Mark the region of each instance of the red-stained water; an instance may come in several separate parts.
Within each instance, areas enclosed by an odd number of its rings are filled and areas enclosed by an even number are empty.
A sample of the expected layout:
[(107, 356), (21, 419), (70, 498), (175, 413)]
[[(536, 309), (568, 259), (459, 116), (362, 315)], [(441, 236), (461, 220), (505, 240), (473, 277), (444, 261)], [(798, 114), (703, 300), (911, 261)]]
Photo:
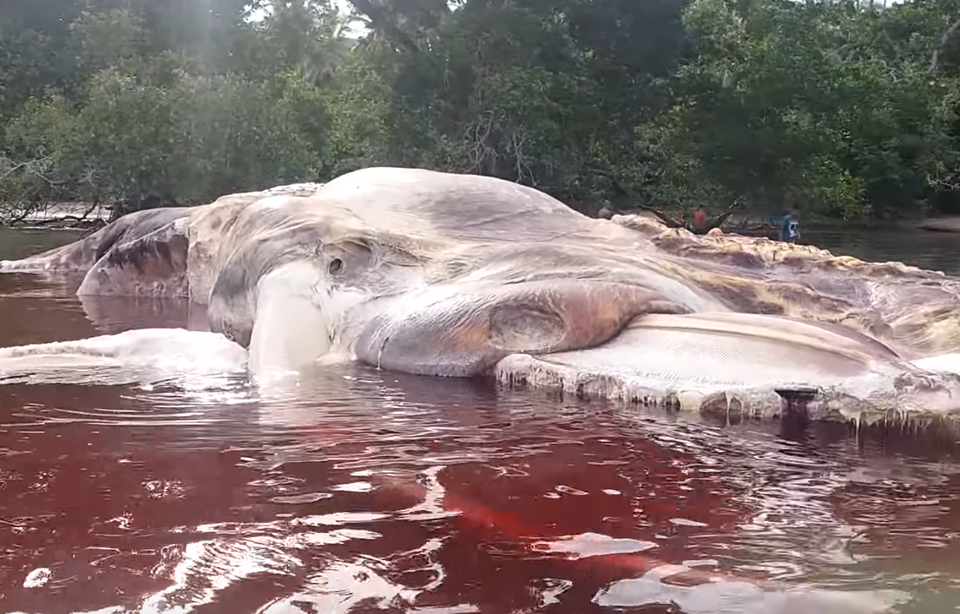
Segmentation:
[[(859, 440), (845, 429), (819, 427), (795, 432), (773, 425), (726, 426), (609, 404), (567, 402), (539, 394), (502, 391), (482, 382), (403, 376), (360, 367), (332, 369), (297, 391), (266, 398), (236, 377), (198, 386), (0, 385), (0, 612), (58, 613), (79, 612), (319, 613), (414, 612), (427, 614), (547, 612), (569, 614), (622, 611), (697, 614), (740, 613), (952, 612), (960, 608), (960, 467), (949, 452), (923, 445)], [(202, 320), (184, 304), (77, 300), (70, 284), (22, 275), (0, 275), (0, 345), (74, 339), (143, 326), (202, 326)], [(32, 252), (73, 238), (63, 233), (0, 235), (0, 257)]]

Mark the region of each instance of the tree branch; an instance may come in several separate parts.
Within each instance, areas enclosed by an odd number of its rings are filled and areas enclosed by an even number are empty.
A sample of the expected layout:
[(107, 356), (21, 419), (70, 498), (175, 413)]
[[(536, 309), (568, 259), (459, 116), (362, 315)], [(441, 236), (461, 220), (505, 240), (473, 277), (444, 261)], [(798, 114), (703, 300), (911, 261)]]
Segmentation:
[(637, 204), (637, 208), (653, 213), (657, 217), (667, 226), (670, 228), (680, 228), (684, 227), (683, 223), (675, 220), (671, 218), (659, 210), (644, 204)]
[(935, 72), (938, 68), (939, 61), (941, 52), (943, 51), (953, 33), (960, 27), (960, 19), (957, 19), (943, 34), (937, 48), (933, 51), (931, 59), (930, 72)]
[(389, 39), (396, 44), (413, 53), (419, 52), (419, 48), (411, 37), (406, 33), (395, 23), (390, 18), (386, 11), (369, 0), (349, 0), (350, 4), (358, 11), (366, 15), (374, 29), (381, 31)]

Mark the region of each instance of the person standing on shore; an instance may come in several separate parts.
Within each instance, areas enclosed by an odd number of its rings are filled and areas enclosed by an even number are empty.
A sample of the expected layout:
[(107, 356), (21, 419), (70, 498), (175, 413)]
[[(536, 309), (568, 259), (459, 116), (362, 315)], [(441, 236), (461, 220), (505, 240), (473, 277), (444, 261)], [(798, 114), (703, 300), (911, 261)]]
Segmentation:
[(780, 241), (791, 243), (797, 243), (800, 237), (799, 220), (799, 210), (794, 206), (782, 220), (780, 230)]
[(698, 207), (693, 214), (692, 226), (691, 230), (697, 234), (705, 234), (707, 231), (707, 227), (709, 220), (706, 210), (702, 207)]

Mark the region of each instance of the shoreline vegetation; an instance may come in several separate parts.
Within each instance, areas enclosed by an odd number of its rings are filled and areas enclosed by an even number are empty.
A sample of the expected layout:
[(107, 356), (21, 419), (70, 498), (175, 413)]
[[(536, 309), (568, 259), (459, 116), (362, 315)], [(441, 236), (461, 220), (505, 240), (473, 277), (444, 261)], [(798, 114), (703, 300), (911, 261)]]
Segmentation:
[(50, 203), (101, 203), (106, 219), (145, 208), (202, 204), (223, 195), (297, 182), (326, 180), (362, 166), (394, 165), (490, 175), (536, 187), (587, 214), (644, 207), (677, 214), (702, 208), (715, 217), (735, 203), (750, 225), (799, 207), (803, 227), (959, 229), (960, 195), (960, 33), (956, 0), (914, 0), (893, 4), (848, 0), (526, 0), (283, 0), (33, 0), (4, 3), (0, 18), (0, 203), (36, 203), (0, 209), (0, 224), (17, 225), (100, 224), (81, 212), (54, 222), (45, 212)]
[[(52, 230), (96, 230), (108, 224), (114, 215), (112, 208), (107, 205), (71, 202), (63, 202), (29, 206), (0, 208), (0, 227), (29, 230), (45, 229)], [(822, 218), (804, 221), (801, 228), (814, 231), (833, 230), (923, 231), (953, 233), (960, 233), (960, 216), (937, 216), (890, 221), (876, 220), (849, 220)], [(767, 216), (739, 213), (731, 216), (719, 227), (723, 232), (743, 235), (776, 237), (778, 226)], [(612, 214), (638, 214), (657, 220), (657, 216), (648, 210), (640, 209), (623, 209)], [(667, 210), (661, 212), (675, 219), (681, 219), (686, 212), (678, 210)]]

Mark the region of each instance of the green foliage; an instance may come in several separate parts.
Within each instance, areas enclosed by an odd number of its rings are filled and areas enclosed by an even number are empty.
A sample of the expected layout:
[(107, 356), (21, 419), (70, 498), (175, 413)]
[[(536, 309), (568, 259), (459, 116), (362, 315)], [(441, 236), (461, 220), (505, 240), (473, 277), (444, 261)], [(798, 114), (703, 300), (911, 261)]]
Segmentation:
[(392, 135), (390, 123), (390, 89), (380, 72), (363, 57), (358, 55), (351, 55), (338, 69), (336, 86), (323, 91), (322, 97), (328, 111), (329, 123), (325, 134), (327, 146), (323, 162), (324, 176), (329, 178), (370, 165), (391, 163), (389, 149)]
[(665, 135), (666, 149), (698, 161), (706, 175), (721, 185), (728, 196), (738, 196), (755, 208), (775, 210), (798, 205), (823, 215), (847, 218), (868, 215), (894, 217), (907, 211), (935, 185), (934, 178), (955, 167), (953, 123), (956, 109), (951, 99), (958, 85), (946, 78), (934, 79), (926, 65), (929, 57), (898, 54), (880, 35), (896, 8), (882, 11), (862, 10), (849, 2), (802, 4), (781, 0), (762, 0), (740, 9), (722, 0), (696, 0), (687, 11), (684, 19), (699, 53), (677, 73), (677, 95), (671, 110), (656, 119)]
[(62, 96), (51, 96), (41, 100), (31, 99), (25, 103), (19, 115), (11, 119), (7, 124), (5, 138), (7, 152), (0, 159), (0, 201), (7, 203), (30, 203), (46, 199), (67, 198), (84, 193), (76, 180), (70, 185), (70, 175), (79, 178), (79, 173), (71, 173), (70, 164), (76, 120), (76, 112)]
[(81, 68), (89, 73), (113, 66), (121, 65), (136, 55), (142, 46), (144, 33), (142, 20), (136, 15), (124, 9), (110, 9), (103, 12), (84, 11), (70, 26), (72, 37), (71, 43)]
[[(324, 180), (353, 169), (376, 164), (400, 164), (493, 175), (533, 185), (589, 209), (609, 200), (625, 208), (640, 202), (654, 206), (719, 209), (739, 200), (755, 211), (779, 211), (796, 205), (816, 215), (849, 219), (902, 217), (930, 207), (956, 207), (960, 172), (960, 35), (953, 35), (959, 0), (922, 0), (880, 8), (851, 1), (731, 0), (398, 0), (352, 0), (353, 16), (343, 15), (330, 0), (169, 0), (37, 0), (0, 9), (0, 201), (27, 203), (53, 199), (96, 201), (127, 207), (158, 203), (198, 203), (226, 193), (297, 181)], [(368, 26), (360, 36), (348, 35), (358, 18)]]
[(64, 195), (65, 190), (79, 198), (138, 203), (148, 197), (165, 202), (200, 202), (228, 192), (258, 189), (265, 186), (317, 178), (328, 121), (322, 94), (318, 89), (293, 77), (275, 82), (253, 82), (230, 75), (205, 76), (180, 73), (171, 83), (156, 85), (112, 68), (92, 75), (83, 105), (73, 109), (61, 97), (30, 101), (7, 129), (8, 149), (16, 160), (45, 160), (43, 177), (29, 176), (31, 199)]

